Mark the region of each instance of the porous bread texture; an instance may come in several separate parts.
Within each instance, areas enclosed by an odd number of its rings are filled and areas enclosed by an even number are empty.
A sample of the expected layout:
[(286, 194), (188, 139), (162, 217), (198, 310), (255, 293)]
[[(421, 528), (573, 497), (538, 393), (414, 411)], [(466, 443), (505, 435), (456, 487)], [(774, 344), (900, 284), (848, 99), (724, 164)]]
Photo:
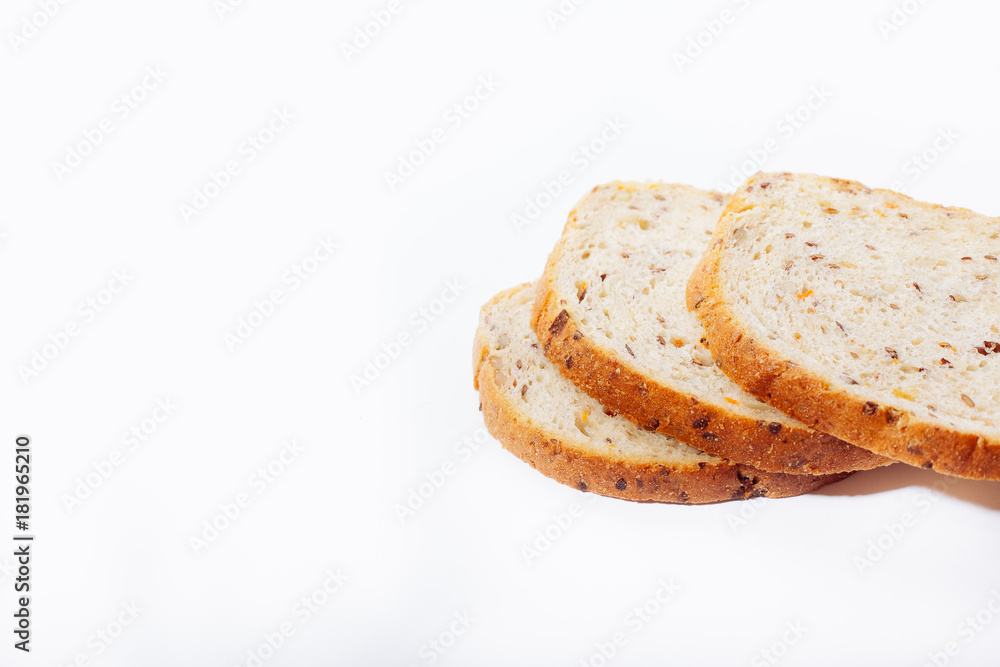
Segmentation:
[(713, 456), (663, 435), (643, 431), (626, 419), (607, 414), (598, 402), (581, 392), (559, 374), (543, 354), (529, 325), (531, 302), (536, 289), (532, 283), (498, 294), (482, 308), (474, 346), (474, 376), (488, 430), (511, 452), (551, 478), (578, 489), (630, 500), (699, 504), (763, 496), (784, 497), (802, 494), (840, 479), (847, 475), (820, 477), (766, 473)]
[(881, 454), (915, 465), (962, 477), (1000, 480), (1000, 220), (965, 210), (919, 202), (896, 192), (870, 189), (860, 183), (811, 175), (760, 173), (748, 180), (731, 200), (716, 231), (710, 248), (688, 286), (688, 303), (706, 326), (717, 363), (743, 388), (810, 425)]
[(727, 203), (726, 196), (679, 184), (614, 182), (594, 189), (572, 210), (562, 236), (548, 261), (535, 303), (532, 325), (548, 356), (565, 376), (591, 396), (645, 428), (667, 434), (721, 456), (768, 471), (803, 474), (824, 474), (871, 468), (888, 463), (886, 459), (810, 429), (746, 393), (715, 367), (700, 321), (685, 308), (684, 291), (692, 271), (709, 243), (714, 226)]

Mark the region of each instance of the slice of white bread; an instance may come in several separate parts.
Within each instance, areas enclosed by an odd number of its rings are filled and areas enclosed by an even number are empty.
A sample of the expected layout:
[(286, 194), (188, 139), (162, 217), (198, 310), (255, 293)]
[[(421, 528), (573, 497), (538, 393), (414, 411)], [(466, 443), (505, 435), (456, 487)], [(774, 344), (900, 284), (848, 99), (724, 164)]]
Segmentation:
[(728, 199), (723, 195), (680, 185), (616, 182), (596, 188), (576, 205), (548, 262), (534, 305), (532, 325), (547, 355), (567, 378), (601, 403), (641, 425), (726, 458), (774, 473), (827, 474), (887, 465), (888, 460), (807, 427), (744, 392), (718, 369), (702, 341), (706, 334), (699, 320), (685, 308), (684, 291), (691, 273), (709, 243), (713, 229)]
[(969, 478), (1000, 479), (1000, 220), (961, 209), (925, 204), (891, 191), (873, 190), (855, 182), (810, 175), (762, 172), (745, 183), (731, 200), (715, 232), (711, 246), (690, 282), (686, 300), (707, 328), (712, 353), (722, 369), (746, 390), (814, 427), (887, 456), (915, 465)]
[(544, 356), (529, 325), (531, 304), (536, 289), (532, 283), (499, 293), (482, 308), (474, 346), (474, 376), (487, 429), (510, 451), (547, 476), (577, 489), (629, 500), (700, 504), (763, 496), (784, 497), (802, 494), (841, 479), (847, 475), (816, 476), (767, 473), (722, 459), (686, 445), (670, 437), (641, 430), (624, 417), (608, 415), (602, 406), (565, 379)]

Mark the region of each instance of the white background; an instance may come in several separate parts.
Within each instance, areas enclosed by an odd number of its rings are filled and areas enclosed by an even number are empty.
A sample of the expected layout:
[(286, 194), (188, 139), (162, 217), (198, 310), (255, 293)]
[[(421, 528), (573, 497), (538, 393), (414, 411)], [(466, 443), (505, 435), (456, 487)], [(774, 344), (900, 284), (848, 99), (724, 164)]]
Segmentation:
[[(3, 514), (13, 536), (13, 438), (32, 436), (32, 654), (13, 650), (13, 546), (4, 549), (1, 665), (256, 665), (298, 665), (581, 665), (921, 665), (956, 642), (937, 664), (994, 665), (1000, 646), (1000, 585), (1000, 484), (954, 480), (900, 466), (864, 474), (806, 498), (697, 507), (633, 504), (585, 495), (546, 479), (484, 435), (471, 373), (471, 343), (480, 305), (497, 291), (537, 277), (573, 203), (594, 185), (613, 179), (657, 179), (718, 188), (772, 137), (763, 167), (851, 178), (997, 216), (997, 92), (996, 2), (909, 2), (889, 33), (890, 0), (673, 2), (588, 0), (553, 27), (545, 15), (558, 1), (485, 3), (404, 0), (388, 25), (350, 60), (342, 49), (386, 2), (246, 2), (221, 16), (212, 0), (147, 3), (106, 0), (67, 3), (50, 19), (34, 18), (45, 2), (10, 0), (0, 13), (0, 132), (0, 395), (4, 441)], [(445, 141), (395, 190), (384, 176), (437, 128)], [(277, 288), (285, 299), (234, 351), (225, 339)], [(409, 344), (359, 393), (350, 380), (402, 333)], [(285, 276), (329, 236), (340, 248), (296, 288)], [(198, 215), (181, 213), (231, 159), (241, 169)], [(240, 496), (251, 502), (196, 554), (192, 539)], [(450, 108), (475, 92), (481, 76), (499, 83), (460, 124), (445, 120)], [(276, 108), (295, 118), (250, 160), (246, 141), (267, 126)], [(403, 522), (397, 513), (412, 491), (445, 469), (452, 474)], [(266, 486), (254, 477), (292, 438), (303, 450)], [(121, 439), (132, 427), (150, 429), (158, 398), (179, 406), (133, 450)], [(577, 153), (615, 119), (627, 127), (592, 160)], [(664, 580), (680, 589), (639, 624), (632, 610), (655, 596)], [(563, 169), (570, 184), (552, 201), (538, 195)], [(275, 652), (263, 643), (287, 622), (294, 631)], [(557, 537), (531, 561), (525, 555), (545, 529)], [(433, 301), (455, 280), (459, 295), (440, 312)], [(76, 149), (89, 153), (68, 173), (54, 166)], [(706, 44), (690, 64), (677, 65), (691, 38)], [(101, 292), (121, 269), (132, 277), (118, 294)], [(124, 603), (142, 610), (123, 631), (116, 624)], [(85, 143), (104, 118), (112, 128), (91, 151)], [(598, 651), (620, 631), (625, 641), (608, 661)], [(449, 636), (455, 613), (474, 619), (461, 636)], [(350, 579), (330, 596), (321, 587), (337, 571)], [(36, 351), (49, 353), (37, 375), (23, 373)], [(305, 615), (299, 599), (313, 595), (324, 603)], [(167, 74), (140, 90), (148, 66)], [(578, 516), (563, 530), (551, 525), (572, 508)], [(911, 160), (926, 150), (933, 163), (920, 168)], [(86, 299), (111, 301), (91, 315)], [(512, 215), (533, 217), (518, 230)]]

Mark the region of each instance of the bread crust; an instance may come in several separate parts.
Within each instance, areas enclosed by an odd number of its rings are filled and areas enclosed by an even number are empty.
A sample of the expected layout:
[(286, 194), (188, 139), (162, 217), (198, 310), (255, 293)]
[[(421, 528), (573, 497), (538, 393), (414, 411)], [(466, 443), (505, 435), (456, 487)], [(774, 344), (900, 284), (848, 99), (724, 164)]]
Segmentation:
[[(975, 433), (959, 431), (921, 418), (900, 404), (888, 405), (868, 401), (828, 378), (794, 363), (765, 341), (755, 339), (751, 331), (730, 306), (720, 276), (722, 239), (733, 230), (734, 215), (746, 206), (741, 192), (737, 192), (724, 211), (709, 248), (691, 277), (686, 296), (688, 308), (697, 314), (708, 332), (709, 346), (717, 365), (744, 390), (817, 430), (829, 433), (878, 454), (918, 467), (966, 478), (1000, 480), (1000, 442)], [(834, 179), (838, 187), (861, 192), (872, 191), (858, 182)], [(911, 200), (914, 204), (941, 211), (952, 209)], [(766, 175), (758, 174), (749, 183)], [(766, 176), (787, 177), (784, 173)]]
[(751, 467), (722, 460), (715, 464), (680, 468), (623, 456), (619, 458), (597, 455), (557, 438), (517, 410), (503, 390), (498, 388), (494, 378), (495, 370), (488, 360), (488, 351), (478, 336), (474, 352), (475, 368), (475, 383), (479, 390), (481, 406), (487, 430), (509, 451), (546, 476), (573, 488), (623, 500), (688, 504), (704, 504), (761, 497), (779, 498), (801, 495), (845, 478), (850, 474), (818, 476), (769, 473)]
[[(702, 401), (694, 394), (677, 390), (645, 376), (642, 371), (614, 353), (594, 345), (578, 328), (571, 312), (573, 306), (558, 298), (554, 286), (555, 266), (563, 257), (563, 243), (561, 239), (550, 256), (533, 304), (531, 324), (547, 356), (565, 377), (590, 396), (645, 429), (667, 434), (694, 447), (761, 470), (777, 473), (818, 475), (870, 469), (892, 463), (883, 457), (824, 433), (785, 423), (760, 421)], [(571, 221), (576, 214), (575, 210), (569, 216)]]

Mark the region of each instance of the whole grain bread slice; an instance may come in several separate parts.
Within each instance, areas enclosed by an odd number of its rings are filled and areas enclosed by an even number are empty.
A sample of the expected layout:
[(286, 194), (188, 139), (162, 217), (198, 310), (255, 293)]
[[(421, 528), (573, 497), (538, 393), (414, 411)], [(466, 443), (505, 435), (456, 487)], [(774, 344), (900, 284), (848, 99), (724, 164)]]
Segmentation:
[(578, 489), (627, 500), (700, 504), (764, 496), (783, 497), (799, 495), (846, 477), (847, 475), (814, 476), (767, 473), (714, 456), (684, 444), (668, 436), (641, 430), (623, 417), (609, 414), (598, 402), (577, 389), (545, 357), (529, 324), (531, 304), (536, 288), (532, 283), (499, 293), (482, 308), (474, 346), (474, 381), (479, 393), (486, 426), (504, 447), (550, 478)]
[(1000, 480), (1000, 220), (960, 209), (927, 204), (890, 191), (870, 189), (860, 183), (811, 175), (760, 173), (748, 180), (730, 201), (715, 232), (710, 248), (692, 277), (687, 294), (688, 305), (704, 322), (714, 357), (722, 369), (749, 392), (814, 427), (894, 459), (963, 477)]
[(680, 185), (614, 182), (596, 188), (576, 205), (549, 260), (535, 300), (532, 324), (548, 357), (569, 380), (595, 399), (647, 429), (654, 430), (726, 458), (772, 472), (799, 474), (827, 474), (887, 465), (886, 459), (805, 426), (743, 391), (717, 369), (704, 341), (705, 333), (700, 321), (685, 308), (684, 291), (691, 273), (709, 243), (713, 229), (728, 199), (723, 195)]

